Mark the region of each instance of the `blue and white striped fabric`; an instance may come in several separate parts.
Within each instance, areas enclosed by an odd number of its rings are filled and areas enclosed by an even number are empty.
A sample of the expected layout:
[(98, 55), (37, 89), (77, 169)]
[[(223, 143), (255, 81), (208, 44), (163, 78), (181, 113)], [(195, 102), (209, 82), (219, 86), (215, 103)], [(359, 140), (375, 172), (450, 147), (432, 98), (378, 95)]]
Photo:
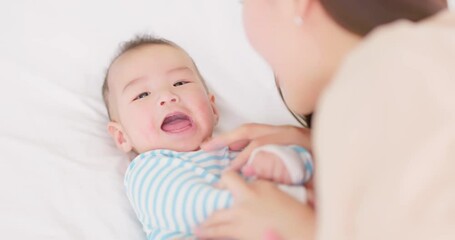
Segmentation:
[[(303, 183), (301, 184), (308, 182), (312, 177), (314, 173), (314, 166), (313, 159), (311, 155), (307, 149), (301, 147), (296, 145), (293, 145), (289, 147), (298, 154), (300, 155), (299, 157), (303, 166), (303, 167), (299, 170), (303, 172), (302, 181), (297, 181), (293, 183)], [(283, 158), (283, 159), (286, 164), (286, 158)]]
[(238, 152), (231, 152), (227, 147), (218, 151), (212, 152), (197, 151), (193, 152), (178, 152), (170, 150), (155, 150), (140, 154), (131, 163), (125, 175), (124, 183), (126, 188), (127, 195), (149, 239), (194, 239), (192, 232), (195, 227), (206, 219), (210, 214), (219, 209), (224, 209), (232, 206), (232, 196), (228, 191), (215, 188), (213, 184), (219, 181), (222, 172), (236, 156)]
[(141, 154), (132, 161), (126, 173), (124, 182), (128, 197), (149, 239), (174, 239), (191, 238), (193, 228), (200, 223), (216, 210), (227, 208), (231, 205), (232, 197), (228, 191), (215, 188), (212, 184), (219, 180), (223, 169), (228, 165), (230, 160), (237, 155), (226, 148), (215, 152), (206, 152), (202, 151), (192, 152), (177, 152), (169, 150), (154, 150)]

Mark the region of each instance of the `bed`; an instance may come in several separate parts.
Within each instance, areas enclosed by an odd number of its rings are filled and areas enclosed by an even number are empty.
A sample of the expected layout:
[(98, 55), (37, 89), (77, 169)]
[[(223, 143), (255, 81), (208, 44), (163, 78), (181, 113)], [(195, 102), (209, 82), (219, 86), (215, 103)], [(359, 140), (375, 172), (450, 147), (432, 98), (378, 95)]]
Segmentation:
[(128, 40), (138, 33), (151, 33), (168, 38), (178, 43), (192, 55), (207, 81), (209, 87), (216, 95), (221, 117), (217, 132), (226, 131), (246, 122), (258, 122), (276, 124), (296, 124), (295, 120), (285, 109), (274, 86), (273, 74), (267, 65), (249, 46), (242, 28), (241, 6), (238, 0), (111, 0), (88, 0), (70, 1), (44, 0), (38, 1), (18, 0), (0, 2), (0, 27), (2, 34), (0, 41), (0, 146), (1, 150), (0, 185), (0, 239), (33, 239), (37, 240), (62, 239), (120, 239), (139, 240), (146, 239), (123, 191), (122, 178), (128, 163), (128, 157), (116, 149), (106, 131), (107, 113), (102, 101), (101, 88), (104, 73), (120, 42)]
[(278, 124), (296, 124), (294, 120), (284, 107), (275, 89), (272, 72), (248, 44), (241, 25), (241, 4), (235, 0), (134, 0), (124, 1), (90, 0), (68, 1), (47, 0), (37, 1), (18, 0), (0, 2), (0, 24), (2, 31), (0, 42), (0, 138), (1, 156), (0, 179), (0, 239), (125, 239), (135, 240), (146, 239), (123, 191), (123, 175), (128, 163), (128, 157), (116, 149), (106, 131), (107, 115), (101, 96), (101, 86), (104, 73), (120, 42), (128, 40), (138, 33), (150, 33), (173, 40), (183, 47), (192, 55), (215, 95), (221, 112), (221, 119), (216, 132), (226, 131), (246, 122), (258, 122)]

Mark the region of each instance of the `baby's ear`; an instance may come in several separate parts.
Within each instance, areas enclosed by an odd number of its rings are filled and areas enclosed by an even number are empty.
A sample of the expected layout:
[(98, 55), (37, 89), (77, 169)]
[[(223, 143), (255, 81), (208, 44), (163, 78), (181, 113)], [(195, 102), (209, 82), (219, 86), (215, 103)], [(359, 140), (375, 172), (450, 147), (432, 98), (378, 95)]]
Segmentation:
[(113, 139), (116, 144), (117, 148), (121, 150), (126, 153), (130, 152), (132, 150), (132, 146), (130, 141), (127, 135), (124, 131), (122, 127), (119, 123), (111, 121), (112, 122), (109, 122), (107, 127), (109, 133)]
[(219, 112), (217, 107), (215, 103), (215, 96), (212, 94), (208, 94), (212, 109), (215, 119), (215, 126), (218, 123), (219, 119)]

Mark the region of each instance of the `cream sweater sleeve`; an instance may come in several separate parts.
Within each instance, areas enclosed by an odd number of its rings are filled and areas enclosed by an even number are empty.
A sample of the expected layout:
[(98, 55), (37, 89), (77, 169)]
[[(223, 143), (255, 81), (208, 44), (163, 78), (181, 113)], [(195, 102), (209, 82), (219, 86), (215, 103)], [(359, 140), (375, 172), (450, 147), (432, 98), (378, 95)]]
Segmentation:
[(445, 13), (417, 25), (402, 21), (382, 28), (373, 33), (357, 50), (350, 55), (319, 103), (315, 124), (315, 155), (319, 163), (315, 181), (318, 185), (319, 239), (324, 240), (356, 239), (360, 240), (389, 239), (438, 240), (455, 239), (455, 17)]

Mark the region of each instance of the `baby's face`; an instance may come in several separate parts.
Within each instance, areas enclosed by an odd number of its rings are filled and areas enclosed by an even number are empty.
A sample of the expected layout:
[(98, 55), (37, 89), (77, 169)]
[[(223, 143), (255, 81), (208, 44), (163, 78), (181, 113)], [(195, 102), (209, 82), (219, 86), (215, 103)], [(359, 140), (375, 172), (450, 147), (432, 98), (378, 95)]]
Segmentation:
[[(202, 142), (207, 138), (211, 136), (218, 119), (213, 96), (207, 92), (190, 57), (183, 50), (167, 45), (147, 45), (128, 51), (115, 60), (109, 71), (109, 99), (113, 121), (109, 125), (109, 130), (119, 148), (126, 152), (133, 150), (140, 153), (155, 149), (170, 149), (178, 151), (190, 151), (197, 150)], [(118, 129), (116, 135), (113, 127)]]

